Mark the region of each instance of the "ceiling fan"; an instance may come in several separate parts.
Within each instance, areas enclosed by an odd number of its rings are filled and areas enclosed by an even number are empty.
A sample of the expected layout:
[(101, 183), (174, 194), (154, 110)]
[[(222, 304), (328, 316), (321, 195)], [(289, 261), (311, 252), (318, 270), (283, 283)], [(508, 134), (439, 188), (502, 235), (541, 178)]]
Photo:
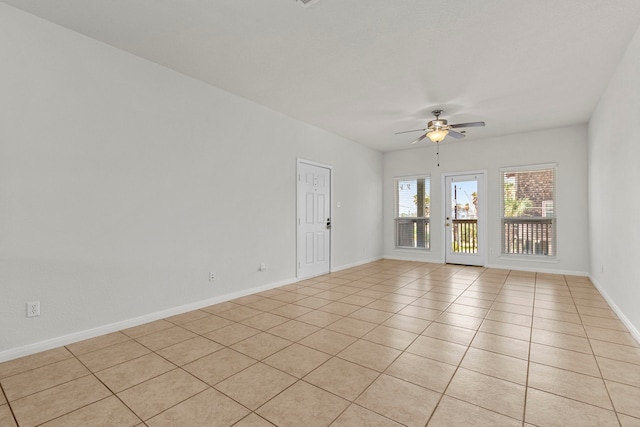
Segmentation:
[(431, 113), (435, 116), (435, 119), (428, 122), (427, 128), (400, 132), (395, 133), (395, 135), (412, 132), (423, 131), (427, 132), (412, 142), (411, 144), (415, 144), (428, 137), (432, 142), (437, 143), (442, 142), (445, 138), (448, 135), (456, 139), (460, 139), (465, 137), (464, 131), (460, 132), (455, 131), (454, 129), (470, 127), (478, 127), (485, 126), (485, 121), (454, 124), (449, 125), (447, 121), (439, 118), (443, 111), (441, 110), (435, 110)]

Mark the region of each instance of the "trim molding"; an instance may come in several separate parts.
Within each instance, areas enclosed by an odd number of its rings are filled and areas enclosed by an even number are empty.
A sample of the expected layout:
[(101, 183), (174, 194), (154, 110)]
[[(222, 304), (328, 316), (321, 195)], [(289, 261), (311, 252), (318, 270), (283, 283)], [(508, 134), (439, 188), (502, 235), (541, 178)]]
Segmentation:
[(609, 305), (619, 318), (629, 331), (635, 340), (640, 344), (640, 332), (636, 327), (626, 316), (620, 309), (603, 288), (596, 280), (592, 275), (589, 275), (589, 278), (594, 285)]
[(59, 347), (106, 334), (141, 325), (146, 323), (195, 310), (241, 297), (275, 288), (298, 282), (297, 278), (292, 278), (236, 292), (230, 293), (216, 297), (160, 311), (86, 330), (81, 331), (7, 350), (0, 352), (0, 363), (22, 357)]

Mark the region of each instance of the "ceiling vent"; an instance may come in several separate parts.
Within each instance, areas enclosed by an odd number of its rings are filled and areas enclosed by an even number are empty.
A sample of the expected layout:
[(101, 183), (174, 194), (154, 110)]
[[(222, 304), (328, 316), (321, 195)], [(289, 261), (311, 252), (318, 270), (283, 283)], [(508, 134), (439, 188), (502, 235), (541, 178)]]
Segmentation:
[(301, 7), (305, 8), (309, 7), (319, 1), (320, 0), (296, 0), (296, 3), (300, 5)]

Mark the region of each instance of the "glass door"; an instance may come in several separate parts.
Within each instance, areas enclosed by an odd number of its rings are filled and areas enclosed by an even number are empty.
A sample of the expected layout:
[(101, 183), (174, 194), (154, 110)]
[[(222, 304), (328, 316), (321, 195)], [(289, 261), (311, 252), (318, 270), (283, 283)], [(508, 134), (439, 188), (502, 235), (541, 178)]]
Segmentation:
[(480, 243), (484, 237), (482, 233), (484, 220), (481, 210), (482, 196), (481, 191), (483, 184), (484, 174), (471, 174), (467, 175), (445, 175), (445, 262), (454, 264), (475, 265), (484, 265), (484, 257), (481, 251), (482, 246)]

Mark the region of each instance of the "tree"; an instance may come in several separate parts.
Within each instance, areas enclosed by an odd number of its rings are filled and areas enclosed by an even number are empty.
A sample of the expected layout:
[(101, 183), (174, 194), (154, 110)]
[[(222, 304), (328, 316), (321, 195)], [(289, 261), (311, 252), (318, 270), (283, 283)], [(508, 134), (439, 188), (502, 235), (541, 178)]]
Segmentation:
[(515, 192), (515, 187), (514, 183), (506, 182), (504, 184), (504, 217), (518, 217), (527, 216), (527, 210), (533, 206), (532, 202), (527, 198), (517, 198)]
[[(429, 217), (430, 215), (430, 196), (425, 194), (424, 199), (424, 217)], [(417, 194), (413, 194), (413, 202), (417, 207), (418, 203), (417, 198), (418, 198)]]

